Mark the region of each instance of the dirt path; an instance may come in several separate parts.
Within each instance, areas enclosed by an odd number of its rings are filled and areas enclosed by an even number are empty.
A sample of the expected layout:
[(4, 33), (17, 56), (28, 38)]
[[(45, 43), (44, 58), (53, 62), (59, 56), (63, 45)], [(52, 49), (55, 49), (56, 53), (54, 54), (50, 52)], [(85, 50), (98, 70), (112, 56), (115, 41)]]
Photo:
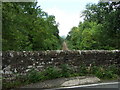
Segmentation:
[(68, 47), (66, 42), (64, 41), (62, 45), (62, 50), (68, 50)]

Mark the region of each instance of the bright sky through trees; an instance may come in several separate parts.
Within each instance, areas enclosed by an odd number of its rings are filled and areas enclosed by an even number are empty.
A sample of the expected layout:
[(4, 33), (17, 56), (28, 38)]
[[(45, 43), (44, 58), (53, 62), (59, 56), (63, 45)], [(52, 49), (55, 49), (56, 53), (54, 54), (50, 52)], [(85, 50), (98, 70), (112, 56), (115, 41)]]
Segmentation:
[(99, 0), (37, 0), (39, 7), (40, 5), (42, 9), (50, 15), (54, 15), (56, 18), (56, 20), (59, 24), (59, 35), (62, 36), (67, 36), (68, 33), (73, 26), (78, 26), (79, 22), (84, 20), (82, 19), (84, 18), (80, 18), (81, 12), (85, 9), (85, 5), (88, 3), (98, 3)]

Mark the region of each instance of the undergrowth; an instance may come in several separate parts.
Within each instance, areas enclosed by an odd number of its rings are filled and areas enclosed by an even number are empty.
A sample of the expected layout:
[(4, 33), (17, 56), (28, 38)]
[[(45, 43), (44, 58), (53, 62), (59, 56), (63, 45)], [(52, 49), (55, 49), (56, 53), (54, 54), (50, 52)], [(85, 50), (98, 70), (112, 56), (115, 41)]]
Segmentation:
[(34, 83), (46, 80), (54, 79), (62, 77), (67, 77), (82, 76), (86, 76), (93, 75), (101, 79), (117, 79), (119, 74), (119, 69), (114, 65), (106, 67), (104, 66), (105, 67), (101, 66), (96, 66), (88, 67), (84, 65), (82, 65), (79, 67), (77, 72), (75, 72), (68, 64), (64, 64), (59, 67), (60, 68), (49, 66), (51, 67), (46, 68), (44, 71), (40, 72), (39, 72), (34, 69), (33, 69), (27, 73), (28, 74), (24, 76), (20, 76), (20, 75), (16, 77), (16, 81), (10, 83), (4, 82), (3, 83), (3, 88), (6, 89), (14, 88), (24, 85), (32, 83)]

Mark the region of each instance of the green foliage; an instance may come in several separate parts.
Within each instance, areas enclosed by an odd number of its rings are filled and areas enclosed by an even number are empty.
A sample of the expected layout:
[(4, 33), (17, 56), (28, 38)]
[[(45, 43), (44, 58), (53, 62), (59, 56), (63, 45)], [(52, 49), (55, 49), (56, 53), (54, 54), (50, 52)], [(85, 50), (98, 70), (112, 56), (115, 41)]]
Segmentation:
[(40, 81), (41, 79), (40, 75), (41, 77), (41, 73), (33, 69), (30, 71), (29, 72), (26, 76), (28, 76), (26, 78), (26, 82), (34, 83)]
[(2, 87), (3, 85), (2, 89), (4, 90), (6, 90), (10, 89), (15, 88), (22, 85), (23, 84), (19, 81), (15, 81), (15, 82), (8, 83), (10, 82), (3, 83)]
[[(93, 66), (91, 70), (93, 71), (91, 73), (99, 78), (104, 79), (114, 79), (118, 77), (118, 74), (117, 71), (119, 69), (114, 66), (105, 67), (99, 66), (100, 67), (94, 66)], [(112, 68), (111, 69), (111, 67), (112, 67)]]
[(40, 72), (39, 72), (34, 69), (33, 69), (27, 73), (27, 74), (23, 76), (22, 74), (22, 76), (20, 75), (16, 77), (16, 81), (14, 82), (9, 83), (5, 82), (3, 82), (3, 88), (5, 89), (9, 89), (18, 87), (24, 85), (32, 83), (34, 83), (46, 80), (58, 78), (63, 77), (68, 77), (83, 76), (93, 75), (101, 79), (117, 79), (119, 74), (118, 67), (115, 66), (117, 65), (105, 66), (107, 67), (103, 66), (93, 66), (89, 68), (89, 71), (88, 68), (86, 65), (81, 65), (78, 70), (77, 72), (71, 68), (68, 64), (64, 64), (59, 68), (53, 67), (51, 66), (45, 69), (44, 71)]
[(62, 64), (61, 67), (61, 76), (64, 77), (70, 77), (70, 76), (72, 72), (72, 71), (69, 65), (67, 64)]
[(44, 73), (45, 77), (45, 79), (53, 79), (61, 77), (60, 74), (61, 76), (60, 71), (58, 68), (52, 67), (47, 67), (49, 68), (45, 69)]
[(108, 66), (108, 70), (111, 70), (114, 74), (118, 74), (119, 76), (120, 71), (119, 67), (115, 65), (110, 65), (112, 66)]
[(17, 51), (21, 51), (42, 50), (55, 50), (59, 48), (60, 46), (60, 38), (58, 34), (59, 34), (58, 25), (55, 20), (55, 17), (51, 15), (49, 15), (43, 11), (41, 9), (39, 5), (38, 7), (36, 2), (5, 2), (3, 3), (2, 4), (2, 30), (2, 36), (3, 51), (12, 50)]
[(119, 4), (120, 2), (116, 3), (117, 2), (107, 3), (108, 2), (104, 3), (101, 2), (97, 4), (90, 4), (86, 5), (86, 10), (84, 11), (82, 16), (85, 16), (83, 24), (81, 21), (78, 26), (79, 27), (73, 27), (66, 38), (69, 45), (68, 45), (70, 49), (76, 49), (87, 50), (102, 49), (107, 50), (120, 49), (120, 39), (119, 41), (120, 35), (120, 27), (119, 29), (120, 24), (120, 20), (117, 18), (120, 18), (119, 15), (120, 14), (119, 9)]
[(79, 68), (78, 72), (80, 76), (84, 76), (88, 74), (87, 67), (85, 65), (81, 65)]

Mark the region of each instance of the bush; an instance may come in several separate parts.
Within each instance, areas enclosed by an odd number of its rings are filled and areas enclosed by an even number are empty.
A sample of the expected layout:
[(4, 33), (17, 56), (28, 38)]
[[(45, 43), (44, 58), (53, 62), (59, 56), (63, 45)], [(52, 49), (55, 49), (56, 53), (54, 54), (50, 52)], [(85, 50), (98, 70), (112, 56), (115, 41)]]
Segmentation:
[(48, 67), (47, 70), (46, 68), (44, 72), (43, 72), (45, 76), (45, 79), (53, 79), (61, 77), (60, 74), (60, 70), (54, 67)]
[(70, 77), (70, 76), (72, 72), (72, 70), (68, 64), (65, 64), (61, 65), (61, 77)]
[(117, 68), (115, 66), (113, 69), (113, 66), (106, 67), (100, 66), (93, 66), (91, 72), (91, 73), (99, 78), (104, 79), (113, 79), (118, 77), (116, 73), (117, 73)]
[(100, 66), (93, 66), (89, 69), (91, 70), (88, 70), (87, 66), (83, 65), (80, 66), (78, 72), (75, 72), (75, 68), (74, 70), (67, 64), (62, 64), (60, 68), (52, 67), (52, 66), (45, 69), (43, 72), (39, 72), (33, 69), (32, 70), (28, 72), (28, 74), (23, 76), (19, 75), (16, 77), (16, 81), (14, 82), (9, 83), (5, 82), (3, 82), (3, 88), (7, 89), (11, 88), (15, 88), (15, 87), (28, 84), (33, 83), (35, 83), (39, 81), (45, 80), (58, 78), (63, 77), (67, 77), (82, 76), (90, 75), (90, 74), (94, 75), (99, 78), (102, 79), (117, 79), (119, 74), (119, 69), (114, 65), (106, 67)]
[(120, 70), (118, 66), (116, 65), (112, 65), (108, 67), (108, 70), (112, 71), (114, 74), (119, 74)]
[(79, 68), (78, 72), (80, 76), (83, 76), (88, 74), (87, 67), (85, 65), (81, 65)]
[(17, 86), (21, 86), (23, 84), (19, 81), (14, 81), (16, 82), (10, 82), (12, 83), (7, 82), (3, 82), (2, 89), (5, 90), (11, 89), (17, 87)]
[(41, 75), (42, 77), (41, 73), (33, 69), (30, 71), (29, 72), (26, 76), (26, 82), (30, 83), (34, 83), (40, 81), (41, 79)]

